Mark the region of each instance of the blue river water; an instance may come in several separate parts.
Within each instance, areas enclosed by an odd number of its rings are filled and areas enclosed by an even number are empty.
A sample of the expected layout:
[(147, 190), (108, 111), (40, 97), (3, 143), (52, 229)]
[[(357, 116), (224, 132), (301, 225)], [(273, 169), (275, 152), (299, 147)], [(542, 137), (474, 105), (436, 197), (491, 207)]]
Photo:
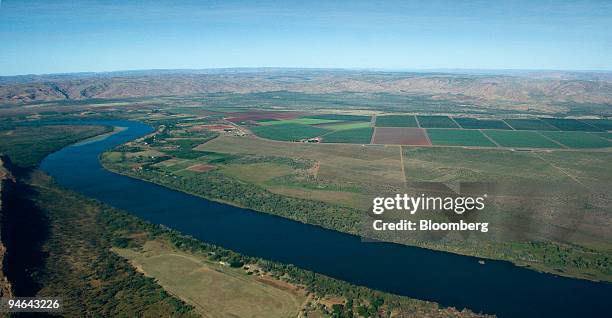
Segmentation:
[(52, 176), (60, 185), (129, 212), (151, 222), (168, 226), (198, 239), (230, 249), (243, 254), (291, 264), (355, 284), (419, 299), (434, 301), (443, 305), (506, 317), (612, 317), (612, 284), (560, 277), (533, 271), (501, 261), (487, 261), (485, 265), (479, 264), (476, 258), (389, 243), (366, 243), (358, 237), (278, 217), (204, 199), (147, 182), (109, 172), (100, 165), (98, 158), (101, 153), (115, 146), (137, 138), (152, 131), (151, 127), (141, 123), (124, 121), (85, 122), (129, 128), (108, 137), (69, 146), (46, 157), (41, 165), (42, 169)]

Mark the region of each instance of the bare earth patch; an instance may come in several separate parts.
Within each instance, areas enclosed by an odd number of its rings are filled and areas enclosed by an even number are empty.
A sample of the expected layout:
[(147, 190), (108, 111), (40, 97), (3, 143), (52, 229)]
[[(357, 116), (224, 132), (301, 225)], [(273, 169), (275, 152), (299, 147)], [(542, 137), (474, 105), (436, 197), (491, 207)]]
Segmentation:
[(427, 136), (424, 129), (416, 128), (377, 127), (374, 132), (374, 136), (372, 140), (372, 144), (383, 144), (406, 145), (418, 145), (423, 146), (432, 145)]

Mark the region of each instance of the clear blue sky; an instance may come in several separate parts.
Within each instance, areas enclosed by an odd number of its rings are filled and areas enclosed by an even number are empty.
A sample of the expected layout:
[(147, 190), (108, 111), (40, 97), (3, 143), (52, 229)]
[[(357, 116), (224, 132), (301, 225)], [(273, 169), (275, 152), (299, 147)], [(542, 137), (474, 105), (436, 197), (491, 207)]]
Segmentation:
[(263, 67), (303, 67), (425, 69), (443, 68), (612, 70), (612, 1), (492, 1), (435, 1), (360, 1), (356, 0), (298, 1), (235, 1), (149, 0), (0, 0), (0, 75), (66, 72), (174, 68)]

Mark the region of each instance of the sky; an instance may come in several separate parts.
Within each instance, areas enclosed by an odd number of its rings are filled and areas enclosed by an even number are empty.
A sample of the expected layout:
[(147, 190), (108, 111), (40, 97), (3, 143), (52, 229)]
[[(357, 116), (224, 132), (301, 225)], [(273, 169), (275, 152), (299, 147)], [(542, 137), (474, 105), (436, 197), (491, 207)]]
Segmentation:
[(457, 0), (395, 1), (326, 0), (322, 1), (265, 1), (123, 0), (0, 0), (0, 75), (35, 74), (151, 69), (193, 69), (239, 67), (365, 68), (386, 69), (501, 69), (612, 70), (612, 1), (540, 1), (536, 0), (518, 1), (461, 1)]

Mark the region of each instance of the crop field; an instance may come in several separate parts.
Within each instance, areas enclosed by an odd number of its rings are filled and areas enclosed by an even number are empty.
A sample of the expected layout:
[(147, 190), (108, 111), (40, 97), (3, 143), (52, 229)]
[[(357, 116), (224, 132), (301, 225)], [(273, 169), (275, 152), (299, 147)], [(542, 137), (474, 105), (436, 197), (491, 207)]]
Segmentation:
[(487, 130), (482, 132), (491, 138), (500, 145), (504, 147), (514, 147), (537, 148), (563, 148), (560, 145), (544, 137), (537, 132), (531, 131), (513, 131), (491, 130)]
[(612, 140), (612, 132), (602, 132), (598, 133), (592, 133), (603, 138), (610, 140)]
[(496, 145), (483, 135), (479, 130), (446, 129), (427, 129), (427, 134), (433, 145), (441, 145), (464, 146), (496, 147)]
[(460, 128), (452, 119), (447, 116), (417, 116), (418, 121), (420, 125), (420, 127), (425, 128)]
[(454, 120), (461, 126), (466, 129), (511, 129), (507, 124), (500, 120), (494, 119), (481, 119), (461, 117), (454, 117)]
[(361, 128), (349, 129), (343, 130), (339, 130), (323, 136), (323, 142), (328, 143), (346, 143), (369, 144), (370, 142), (373, 131), (373, 127), (363, 127)]
[(505, 122), (512, 127), (517, 130), (532, 130), (553, 131), (558, 131), (559, 129), (539, 119), (504, 119)]
[(370, 126), (370, 122), (343, 122), (339, 123), (335, 123), (329, 124), (317, 125), (317, 127), (323, 128), (331, 130), (344, 130), (362, 128), (369, 128)]
[(571, 132), (541, 132), (546, 136), (562, 144), (572, 148), (601, 148), (612, 147), (612, 143), (611, 141), (600, 136), (595, 134), (583, 132)]
[(286, 317), (295, 316), (305, 298), (304, 294), (294, 286), (271, 278), (248, 275), (241, 269), (235, 269), (216, 263), (211, 262), (202, 257), (175, 250), (153, 241), (145, 244), (142, 252), (129, 249), (113, 248), (114, 252), (127, 259), (146, 275), (155, 279), (163, 288), (192, 306), (206, 317)]
[(328, 132), (328, 130), (312, 126), (300, 124), (277, 124), (279, 125), (255, 126), (250, 128), (253, 133), (258, 136), (264, 138), (283, 141), (294, 141), (319, 136)]
[(384, 115), (382, 116), (377, 116), (375, 126), (380, 127), (418, 127), (416, 120), (414, 115)]
[(586, 123), (573, 119), (549, 118), (542, 118), (543, 121), (553, 126), (558, 128), (563, 131), (602, 131), (602, 129), (596, 127)]
[(370, 116), (362, 115), (357, 115), (337, 114), (319, 114), (321, 115), (316, 115), (306, 116), (303, 118), (325, 119), (329, 120), (348, 121), (370, 121)]
[(604, 130), (612, 130), (612, 120), (608, 119), (582, 119), (579, 121), (595, 126)]
[(419, 128), (377, 127), (374, 132), (374, 136), (372, 140), (372, 144), (383, 144), (406, 145), (432, 145), (426, 134), (424, 129)]
[(263, 121), (259, 121), (260, 126), (261, 125), (272, 125), (293, 124), (314, 125), (321, 124), (325, 124), (338, 122), (338, 120), (323, 119), (303, 118), (296, 118), (298, 119), (277, 120)]
[(266, 120), (266, 119), (270, 120), (279, 119), (277, 120), (286, 119), (293, 119), (303, 114), (302, 113), (296, 112), (285, 112), (263, 111), (247, 111), (243, 112), (239, 112), (227, 113), (228, 117), (227, 120), (237, 123), (239, 122), (252, 121)]

